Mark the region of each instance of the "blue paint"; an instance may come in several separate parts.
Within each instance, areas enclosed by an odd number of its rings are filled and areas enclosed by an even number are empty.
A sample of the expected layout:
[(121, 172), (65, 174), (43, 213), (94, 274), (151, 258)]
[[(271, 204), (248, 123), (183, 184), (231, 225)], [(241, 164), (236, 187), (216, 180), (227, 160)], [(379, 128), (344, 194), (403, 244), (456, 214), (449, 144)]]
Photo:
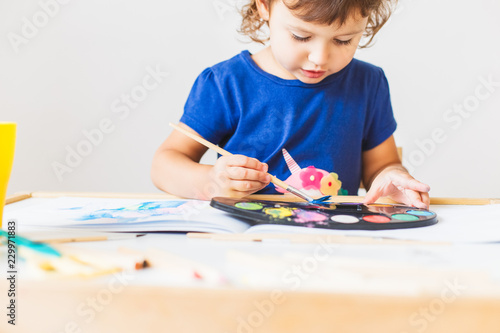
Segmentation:
[(96, 213), (84, 215), (80, 217), (75, 219), (77, 221), (88, 221), (98, 219), (110, 218), (114, 218), (116, 217), (112, 214), (108, 212), (104, 212), (100, 213), (96, 212)]
[(150, 210), (164, 208), (177, 208), (182, 205), (186, 203), (186, 201), (167, 201), (163, 202), (146, 202), (139, 206), (138, 210)]
[(331, 197), (331, 195), (329, 195), (316, 199), (315, 199), (310, 203), (317, 204), (322, 204), (329, 200)]
[(184, 213), (182, 206), (188, 202), (184, 200), (175, 201), (145, 202), (139, 204), (125, 207), (121, 207), (109, 209), (100, 209), (94, 212), (88, 213), (74, 219), (76, 221), (84, 221), (88, 222), (103, 219), (111, 219), (117, 222), (126, 223), (141, 221), (141, 219), (159, 216), (180, 215)]
[(428, 211), (411, 210), (408, 210), (406, 213), (418, 216), (430, 216), (434, 215), (434, 214)]

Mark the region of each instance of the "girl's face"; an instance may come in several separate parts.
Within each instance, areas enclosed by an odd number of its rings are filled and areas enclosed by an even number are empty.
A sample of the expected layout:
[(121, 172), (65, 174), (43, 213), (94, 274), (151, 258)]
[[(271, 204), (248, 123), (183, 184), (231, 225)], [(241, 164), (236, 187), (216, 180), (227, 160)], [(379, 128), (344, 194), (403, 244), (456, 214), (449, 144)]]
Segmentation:
[(274, 66), (273, 74), (284, 79), (297, 79), (305, 83), (318, 83), (331, 74), (338, 72), (351, 62), (367, 24), (368, 18), (356, 13), (350, 16), (342, 26), (338, 26), (335, 22), (331, 25), (321, 25), (316, 23), (306, 22), (294, 16), (281, 0), (275, 0), (270, 11), (261, 1), (257, 1), (260, 15), (263, 19), (268, 20), (270, 32), (270, 45)]

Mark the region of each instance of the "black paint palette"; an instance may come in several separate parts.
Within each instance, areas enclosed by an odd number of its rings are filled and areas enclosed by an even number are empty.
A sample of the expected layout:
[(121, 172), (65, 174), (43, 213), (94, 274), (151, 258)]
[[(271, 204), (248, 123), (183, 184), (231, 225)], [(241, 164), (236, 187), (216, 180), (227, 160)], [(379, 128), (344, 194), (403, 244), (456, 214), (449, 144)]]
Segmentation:
[(437, 223), (437, 216), (434, 212), (409, 206), (389, 204), (372, 204), (366, 205), (358, 203), (326, 203), (318, 205), (305, 202), (288, 202), (239, 199), (218, 197), (212, 199), (211, 206), (229, 213), (239, 218), (249, 221), (252, 225), (265, 224), (275, 224), (316, 228), (350, 230), (376, 230), (410, 228), (429, 226)]

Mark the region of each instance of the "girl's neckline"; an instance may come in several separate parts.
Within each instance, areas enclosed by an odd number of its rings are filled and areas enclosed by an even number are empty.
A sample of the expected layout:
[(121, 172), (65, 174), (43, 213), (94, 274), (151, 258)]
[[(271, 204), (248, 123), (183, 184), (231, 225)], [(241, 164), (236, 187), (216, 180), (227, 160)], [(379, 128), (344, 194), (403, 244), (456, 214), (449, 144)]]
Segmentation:
[(250, 53), (247, 49), (241, 52), (241, 55), (246, 62), (258, 73), (263, 76), (279, 84), (288, 86), (292, 86), (307, 87), (312, 88), (328, 84), (334, 81), (348, 70), (348, 68), (352, 66), (353, 61), (351, 59), (351, 62), (341, 70), (338, 72), (330, 75), (321, 81), (313, 84), (305, 83), (297, 79), (291, 80), (283, 79), (279, 77), (269, 73), (260, 68), (252, 58)]

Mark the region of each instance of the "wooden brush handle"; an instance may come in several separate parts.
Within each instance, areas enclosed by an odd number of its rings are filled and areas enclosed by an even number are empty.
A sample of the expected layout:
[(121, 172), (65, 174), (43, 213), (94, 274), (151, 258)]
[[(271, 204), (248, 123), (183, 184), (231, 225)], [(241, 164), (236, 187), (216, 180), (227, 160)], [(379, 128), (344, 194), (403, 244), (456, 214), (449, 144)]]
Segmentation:
[[(169, 123), (170, 126), (189, 137), (208, 148), (216, 151), (221, 155), (225, 156), (229, 156), (233, 155), (233, 154), (214, 144), (206, 140), (200, 136), (194, 133), (188, 131), (172, 123)], [(276, 185), (286, 190), (289, 186), (287, 184), (274, 176), (268, 173), (271, 177), (271, 182)]]
[(220, 154), (225, 156), (229, 156), (233, 155), (233, 154), (216, 145), (215, 145), (196, 134), (188, 131), (172, 123), (169, 123), (170, 126), (189, 137), (208, 148), (214, 150)]

